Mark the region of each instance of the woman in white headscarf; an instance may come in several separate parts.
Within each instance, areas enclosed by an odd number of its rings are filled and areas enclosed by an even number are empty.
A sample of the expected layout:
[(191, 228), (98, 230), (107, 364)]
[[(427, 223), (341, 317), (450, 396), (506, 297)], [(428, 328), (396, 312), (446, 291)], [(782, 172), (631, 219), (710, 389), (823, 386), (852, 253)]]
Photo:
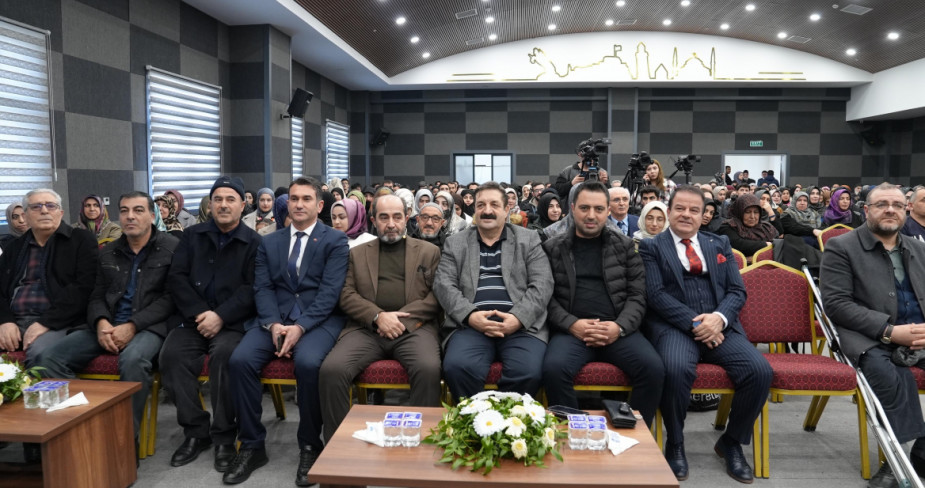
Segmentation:
[(418, 190), (415, 194), (414, 201), (414, 211), (412, 215), (413, 216), (417, 215), (424, 204), (429, 203), (434, 201), (434, 195), (430, 190), (422, 188)]
[(668, 229), (669, 225), (667, 217), (667, 206), (663, 203), (659, 201), (652, 201), (644, 206), (639, 216), (639, 230), (633, 234), (633, 238), (637, 243), (642, 240), (652, 238)]
[(466, 227), (466, 221), (457, 215), (455, 211), (455, 202), (453, 196), (447, 191), (439, 191), (435, 198), (436, 203), (441, 206), (444, 212), (444, 225), (446, 229), (446, 233), (447, 237), (465, 229)]

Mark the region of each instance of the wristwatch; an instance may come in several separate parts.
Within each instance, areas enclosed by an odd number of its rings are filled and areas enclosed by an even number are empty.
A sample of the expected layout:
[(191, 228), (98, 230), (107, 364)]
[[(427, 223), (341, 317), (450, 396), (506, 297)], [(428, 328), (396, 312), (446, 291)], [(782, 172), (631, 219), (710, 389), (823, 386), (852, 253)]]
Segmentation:
[(893, 330), (894, 326), (892, 324), (888, 324), (881, 338), (880, 339), (883, 344), (891, 344), (892, 340), (891, 341), (891, 337)]

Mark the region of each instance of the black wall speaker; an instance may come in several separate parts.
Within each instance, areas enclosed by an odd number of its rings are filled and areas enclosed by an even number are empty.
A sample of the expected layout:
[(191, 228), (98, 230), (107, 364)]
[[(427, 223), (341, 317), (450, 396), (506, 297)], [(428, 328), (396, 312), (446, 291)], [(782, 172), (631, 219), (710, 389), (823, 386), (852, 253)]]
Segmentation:
[(386, 144), (390, 136), (390, 132), (384, 129), (385, 128), (381, 128), (376, 130), (370, 141), (370, 146), (381, 146)]
[(883, 145), (885, 141), (882, 134), (883, 128), (878, 122), (855, 122), (853, 121), (848, 123), (851, 129), (869, 145), (875, 147)]
[(296, 88), (291, 101), (287, 109), (287, 113), (292, 117), (299, 118), (303, 118), (313, 97), (313, 93), (307, 91), (300, 88)]

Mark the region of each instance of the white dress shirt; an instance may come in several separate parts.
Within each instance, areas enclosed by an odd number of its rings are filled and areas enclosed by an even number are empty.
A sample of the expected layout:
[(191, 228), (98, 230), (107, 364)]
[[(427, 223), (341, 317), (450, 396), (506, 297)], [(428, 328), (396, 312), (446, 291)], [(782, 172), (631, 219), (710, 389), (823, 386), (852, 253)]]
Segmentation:
[(300, 273), (302, 260), (307, 246), (307, 243), (318, 221), (316, 220), (309, 227), (302, 231), (297, 230), (293, 225), (290, 225), (291, 238), (290, 241), (289, 252), (287, 256), (291, 255), (293, 248), (296, 242), (296, 232), (303, 232), (306, 234), (301, 239), (302, 241), (299, 255), (297, 261), (297, 269)]
[[(682, 265), (686, 271), (690, 272), (690, 263), (687, 257), (687, 248), (685, 244), (681, 242), (682, 238), (675, 234), (669, 226), (669, 231), (675, 244), (677, 254)], [(698, 235), (695, 234), (690, 240), (693, 248), (702, 264), (702, 273), (707, 275), (710, 265), (705, 258), (699, 242)], [(720, 316), (724, 323), (724, 329), (729, 324), (728, 320), (722, 312), (715, 311), (714, 313)]]

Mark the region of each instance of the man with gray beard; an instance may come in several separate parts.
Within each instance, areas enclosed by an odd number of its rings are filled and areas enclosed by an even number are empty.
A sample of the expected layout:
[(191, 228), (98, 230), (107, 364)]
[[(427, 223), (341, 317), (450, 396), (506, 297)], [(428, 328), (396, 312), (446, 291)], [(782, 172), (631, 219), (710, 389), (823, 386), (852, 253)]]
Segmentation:
[(443, 209), (436, 203), (430, 202), (421, 206), (419, 213), (416, 217), (417, 223), (415, 237), (426, 242), (433, 244), (442, 250), (446, 237), (446, 230), (444, 226), (445, 221)]
[[(440, 406), (441, 367), (437, 320), (440, 314), (440, 307), (432, 291), (433, 281), (440, 259), (440, 250), (434, 245), (405, 235), (408, 212), (401, 199), (393, 195), (383, 195), (374, 200), (372, 208), (378, 239), (356, 246), (351, 250), (345, 283), (340, 295), (340, 307), (348, 317), (348, 321), (334, 347), (321, 366), (319, 391), (321, 399), (324, 439), (329, 441), (349, 410), (349, 392), (355, 378), (373, 362), (385, 359), (396, 359), (404, 366), (410, 378), (411, 389), (410, 404), (414, 406)], [(428, 203), (422, 211), (433, 211)]]

